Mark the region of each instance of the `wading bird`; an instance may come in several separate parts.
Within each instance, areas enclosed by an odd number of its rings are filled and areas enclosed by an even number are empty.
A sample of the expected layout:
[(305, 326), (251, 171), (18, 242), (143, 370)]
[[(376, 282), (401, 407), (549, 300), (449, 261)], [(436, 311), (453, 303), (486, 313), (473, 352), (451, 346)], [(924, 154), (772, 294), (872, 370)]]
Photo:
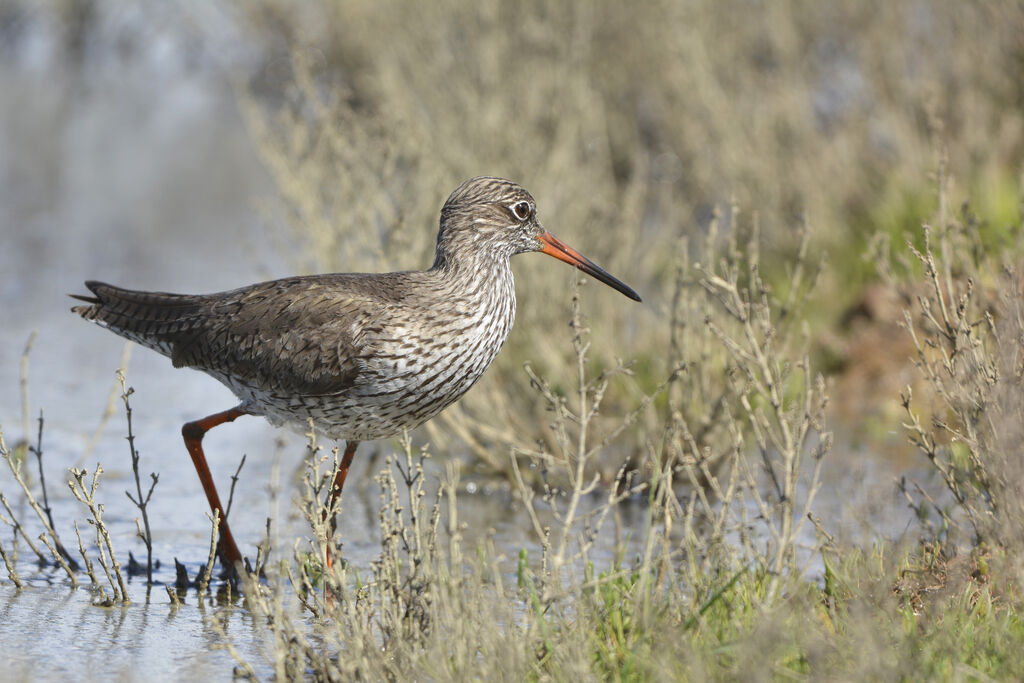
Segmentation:
[(218, 553), (223, 565), (233, 570), (242, 558), (227, 522), (201, 445), (204, 434), (214, 427), (244, 415), (262, 415), (273, 424), (307, 429), (311, 418), (318, 432), (347, 444), (329, 494), (328, 510), (333, 510), (359, 442), (389, 437), (424, 423), (463, 395), (485, 372), (509, 334), (515, 315), (514, 281), (508, 258), (518, 253), (540, 251), (572, 265), (637, 302), (641, 299), (632, 289), (547, 232), (538, 220), (534, 198), (517, 183), (494, 177), (477, 177), (463, 182), (442, 207), (434, 263), (429, 270), (390, 273), (328, 274), (280, 279), (213, 294), (191, 295), (129, 290), (94, 281), (85, 282), (93, 296), (74, 296), (85, 303), (71, 310), (128, 339), (168, 356), (174, 366), (200, 369), (225, 384), (240, 399), (238, 406), (183, 425), (182, 433), (212, 509), (221, 518)]

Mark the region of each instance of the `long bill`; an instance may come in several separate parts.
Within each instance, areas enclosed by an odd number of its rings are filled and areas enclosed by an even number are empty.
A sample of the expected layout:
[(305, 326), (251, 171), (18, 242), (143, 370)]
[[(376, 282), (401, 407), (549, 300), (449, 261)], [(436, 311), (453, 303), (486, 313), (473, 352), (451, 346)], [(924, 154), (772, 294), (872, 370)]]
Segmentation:
[(543, 245), (541, 252), (574, 266), (578, 269), (620, 292), (634, 301), (640, 302), (641, 298), (633, 289), (549, 233), (545, 232), (538, 238)]

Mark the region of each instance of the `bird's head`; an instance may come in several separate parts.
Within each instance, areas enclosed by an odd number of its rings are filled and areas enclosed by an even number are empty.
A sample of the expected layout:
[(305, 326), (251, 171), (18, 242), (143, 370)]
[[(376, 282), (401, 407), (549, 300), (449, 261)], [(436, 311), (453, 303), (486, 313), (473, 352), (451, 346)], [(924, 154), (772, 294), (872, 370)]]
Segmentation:
[(572, 265), (636, 301), (641, 300), (634, 290), (546, 231), (538, 220), (535, 199), (517, 183), (496, 177), (480, 176), (465, 181), (454, 190), (442, 207), (435, 265), (468, 260), (484, 255), (507, 259), (512, 255), (525, 252), (540, 251)]

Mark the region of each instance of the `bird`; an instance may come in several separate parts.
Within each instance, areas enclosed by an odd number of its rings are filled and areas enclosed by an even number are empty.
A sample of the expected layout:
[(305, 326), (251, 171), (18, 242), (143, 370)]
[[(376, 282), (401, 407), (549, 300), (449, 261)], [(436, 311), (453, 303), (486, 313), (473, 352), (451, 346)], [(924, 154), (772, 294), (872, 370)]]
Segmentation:
[(334, 510), (359, 442), (391, 437), (426, 422), (466, 393), (484, 373), (509, 335), (515, 317), (516, 301), (510, 256), (539, 251), (569, 264), (639, 303), (642, 299), (633, 289), (549, 233), (540, 223), (534, 198), (517, 182), (482, 175), (462, 182), (442, 204), (433, 265), (427, 270), (384, 273), (338, 273), (287, 277), (217, 293), (196, 295), (126, 289), (97, 281), (84, 282), (91, 295), (70, 295), (83, 303), (70, 309), (85, 319), (170, 358), (173, 366), (201, 370), (227, 386), (240, 401), (235, 407), (186, 423), (181, 431), (213, 513), (219, 518), (218, 558), (229, 573), (241, 567), (242, 555), (231, 532), (202, 447), (202, 439), (209, 430), (245, 415), (262, 416), (272, 424), (308, 431), (311, 419), (317, 432), (346, 445), (334, 475), (326, 510)]

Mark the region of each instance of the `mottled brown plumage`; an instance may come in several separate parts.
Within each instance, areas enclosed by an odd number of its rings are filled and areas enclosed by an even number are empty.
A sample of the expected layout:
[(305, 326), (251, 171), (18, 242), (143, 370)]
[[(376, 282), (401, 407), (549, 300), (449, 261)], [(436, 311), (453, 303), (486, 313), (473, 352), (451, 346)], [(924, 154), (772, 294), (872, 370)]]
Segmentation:
[[(88, 304), (71, 309), (84, 318), (170, 357), (174, 366), (200, 369), (226, 384), (242, 401), (236, 408), (184, 425), (183, 434), (213, 509), (223, 514), (200, 444), (206, 430), (244, 414), (263, 415), (275, 425), (289, 424), (305, 430), (311, 417), (319, 431), (332, 438), (348, 440), (345, 457), (332, 489), (332, 503), (340, 491), (358, 441), (387, 437), (423, 423), (464, 394), (490, 365), (511, 329), (515, 313), (515, 293), (509, 257), (520, 252), (543, 251), (575, 266), (639, 302), (634, 291), (546, 232), (538, 221), (533, 197), (517, 184), (497, 178), (481, 177), (466, 181), (453, 192), (442, 209), (434, 264), (429, 270), (378, 274), (334, 274), (287, 278), (208, 295), (188, 295), (128, 290), (93, 281), (85, 283), (94, 296), (76, 296)], [(221, 560), (229, 566), (242, 559), (226, 524), (222, 525)]]

